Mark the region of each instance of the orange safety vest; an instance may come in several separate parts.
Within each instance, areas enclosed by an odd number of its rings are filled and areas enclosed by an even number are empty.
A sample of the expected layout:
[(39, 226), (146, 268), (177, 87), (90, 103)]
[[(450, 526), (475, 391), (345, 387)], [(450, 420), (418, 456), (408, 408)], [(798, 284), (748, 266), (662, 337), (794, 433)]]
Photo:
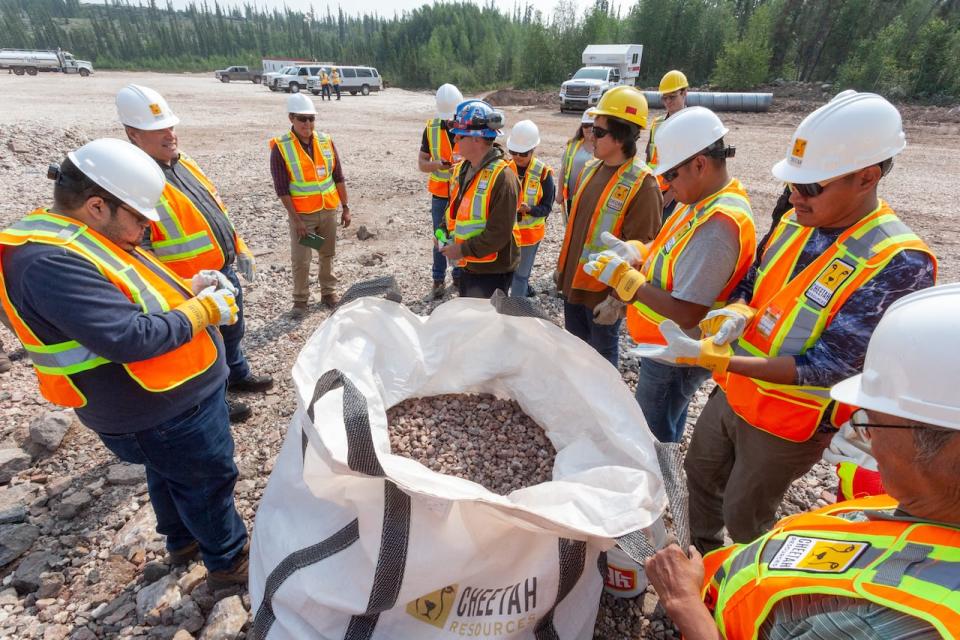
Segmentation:
[[(183, 278), (189, 278), (201, 270), (206, 269), (220, 270), (224, 267), (225, 256), (207, 219), (193, 201), (168, 181), (165, 186), (157, 209), (160, 219), (150, 222), (151, 248), (158, 259)], [(179, 163), (189, 171), (216, 202), (222, 215), (227, 216), (227, 209), (214, 186), (192, 159), (181, 153)], [(235, 252), (239, 254), (244, 246), (231, 222)]]
[[(146, 313), (165, 313), (192, 297), (189, 287), (171, 270), (141, 249), (134, 249), (149, 266), (119, 248), (102, 235), (70, 218), (53, 213), (46, 209), (37, 209), (0, 234), (0, 257), (5, 246), (19, 246), (29, 242), (59, 246), (88, 260), (109, 280)], [(42, 395), (51, 402), (62, 406), (77, 408), (86, 406), (87, 400), (74, 379), (75, 374), (91, 370), (110, 362), (73, 340), (55, 344), (44, 344), (23, 320), (9, 298), (5, 280), (0, 265), (0, 300), (15, 332), (32, 361)], [(145, 360), (122, 365), (134, 381), (147, 391), (162, 393), (177, 387), (209, 369), (217, 361), (217, 346), (207, 331), (201, 331), (189, 342), (167, 353)]]
[[(441, 127), (443, 121), (439, 117), (426, 122), (426, 130), (430, 160), (435, 161), (442, 160), (452, 164), (454, 153), (459, 150), (456, 145), (451, 145), (447, 131)], [(431, 172), (428, 179), (428, 191), (435, 196), (445, 199), (449, 197), (449, 185), (452, 169), (447, 168)]]
[(290, 179), (289, 189), (296, 213), (308, 214), (323, 210), (334, 210), (340, 205), (340, 198), (332, 175), (337, 163), (337, 159), (330, 137), (323, 133), (314, 132), (313, 141), (313, 159), (304, 151), (299, 141), (291, 131), (270, 141), (271, 150), (277, 145), (286, 164)]
[[(542, 182), (553, 173), (551, 168), (538, 158), (533, 157), (527, 168), (518, 195), (518, 211), (520, 204), (526, 203), (531, 208), (539, 204), (543, 196)], [(536, 245), (545, 237), (546, 219), (545, 215), (540, 217), (524, 214), (518, 222), (514, 230), (515, 239), (519, 247)], [(508, 163), (509, 167), (518, 175), (517, 166), (512, 158)]]
[(568, 251), (578, 249), (570, 247), (574, 222), (579, 215), (590, 215), (590, 231), (583, 247), (579, 249), (580, 256), (576, 272), (573, 277), (572, 288), (597, 292), (605, 290), (608, 286), (586, 273), (583, 269), (591, 254), (599, 253), (609, 248), (601, 240), (602, 232), (607, 231), (620, 238), (624, 213), (639, 191), (644, 179), (650, 172), (649, 167), (637, 156), (628, 160), (615, 171), (602, 192), (595, 210), (588, 212), (580, 212), (579, 203), (585, 189), (601, 165), (601, 161), (595, 159), (587, 162), (582, 173), (575, 196), (572, 203), (565, 235), (558, 261), (558, 269), (563, 269), (566, 262)]
[(333, 85), (339, 85), (341, 81), (340, 75), (338, 71), (334, 70), (331, 75)]
[(836, 465), (836, 472), (839, 480), (838, 495), (838, 501), (848, 500), (883, 494), (885, 492), (879, 471), (868, 469), (850, 461), (845, 461)]
[[(652, 171), (655, 171), (658, 165), (658, 153), (655, 141), (655, 134), (658, 126), (664, 122), (667, 116), (656, 116), (651, 126), (650, 131), (649, 146), (651, 150), (651, 156), (648, 165)], [(670, 184), (660, 175), (656, 176), (659, 186), (662, 192), (666, 192), (670, 188)]]
[[(794, 278), (791, 273), (815, 228), (798, 225), (793, 209), (786, 213), (768, 240), (758, 272), (751, 303), (758, 312), (734, 347), (734, 354), (770, 358), (780, 355), (801, 355), (813, 346), (849, 297), (884, 269), (892, 258), (907, 249), (928, 253), (936, 269), (936, 259), (926, 244), (901, 221), (884, 201), (877, 208), (842, 233), (834, 243)], [(755, 427), (790, 441), (803, 442), (810, 438), (826, 417), (837, 428), (847, 421), (855, 408), (831, 400), (828, 387), (776, 384), (729, 372), (715, 377), (726, 393), (731, 408), (742, 418)]]
[[(756, 239), (754, 222), (747, 192), (738, 179), (732, 179), (724, 188), (694, 204), (681, 206), (669, 217), (653, 242), (642, 270), (648, 283), (668, 292), (674, 291), (674, 270), (677, 261), (698, 228), (716, 215), (725, 216), (734, 222), (738, 228), (739, 252), (735, 270), (731, 273), (713, 308), (719, 308), (725, 304), (730, 294), (747, 272), (754, 260), (756, 251)], [(658, 327), (666, 318), (643, 303), (637, 302), (627, 307), (627, 326), (633, 341), (643, 344), (667, 344)]]
[[(477, 172), (464, 192), (462, 198), (458, 198), (460, 181), (460, 175), (467, 163), (461, 162), (455, 165), (450, 183), (451, 189), (447, 214), (448, 226), (452, 225), (451, 229), (455, 243), (462, 244), (465, 240), (480, 235), (485, 229), (490, 206), (491, 187), (508, 166), (505, 160), (499, 158)], [(469, 263), (488, 263), (496, 261), (499, 253), (496, 252), (479, 257), (467, 256), (457, 262), (457, 266), (462, 267)], [(459, 205), (455, 213), (452, 210), (454, 205), (459, 199)], [(516, 175), (511, 173), (512, 178), (516, 179)]]
[(329, 84), (329, 78), (326, 72), (321, 70), (320, 75), (320, 80), (322, 85), (326, 85)]
[(704, 601), (711, 610), (723, 637), (739, 640), (756, 639), (761, 626), (777, 603), (792, 596), (806, 594), (826, 594), (868, 601), (925, 620), (947, 639), (960, 638), (960, 593), (957, 589), (957, 568), (960, 564), (960, 527), (879, 517), (863, 521), (852, 521), (839, 516), (844, 513), (895, 509), (898, 503), (889, 494), (840, 503), (783, 519), (769, 532), (751, 543), (734, 545), (712, 552), (705, 557)]
[[(583, 143), (583, 138), (574, 140), (572, 139), (567, 142), (561, 159), (562, 177), (562, 185), (559, 186), (562, 194), (562, 198), (566, 201), (570, 199), (568, 183), (573, 170), (574, 160)], [(581, 176), (582, 174), (583, 168), (581, 168)], [(577, 175), (578, 181), (580, 176)]]

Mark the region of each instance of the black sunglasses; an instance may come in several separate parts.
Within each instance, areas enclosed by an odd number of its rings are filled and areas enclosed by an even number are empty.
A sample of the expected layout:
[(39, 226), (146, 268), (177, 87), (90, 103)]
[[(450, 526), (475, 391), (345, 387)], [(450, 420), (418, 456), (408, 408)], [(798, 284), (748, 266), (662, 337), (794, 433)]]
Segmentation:
[(898, 429), (928, 429), (940, 431), (948, 431), (945, 429), (941, 429), (924, 425), (897, 425), (868, 422), (869, 416), (865, 410), (859, 409), (853, 413), (850, 419), (850, 425), (862, 440), (867, 441), (871, 439), (868, 429), (873, 428)]
[(295, 119), (299, 122), (304, 123), (311, 122), (315, 122), (315, 116), (311, 115), (295, 115)]
[(680, 168), (687, 165), (694, 160), (697, 156), (693, 156), (680, 164), (665, 172), (660, 176), (667, 182), (672, 182), (678, 177)]
[(610, 134), (610, 130), (593, 124), (593, 133), (596, 139), (601, 139), (605, 137)]
[(530, 151), (522, 152), (516, 152), (512, 151), (510, 152), (512, 156), (525, 157), (529, 156), (532, 154), (532, 150), (528, 150)]
[(595, 126), (593, 124), (587, 123), (582, 123), (581, 126), (581, 128), (586, 129), (591, 129)]

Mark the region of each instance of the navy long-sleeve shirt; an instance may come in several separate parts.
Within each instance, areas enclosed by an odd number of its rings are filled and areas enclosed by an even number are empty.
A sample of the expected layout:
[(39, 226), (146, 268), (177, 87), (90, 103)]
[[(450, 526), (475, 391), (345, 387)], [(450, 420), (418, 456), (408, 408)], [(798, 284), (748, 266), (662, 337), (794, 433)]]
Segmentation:
[(217, 345), (218, 359), (206, 371), (173, 390), (160, 393), (146, 391), (133, 380), (121, 364), (145, 360), (168, 352), (191, 341), (192, 329), (185, 315), (175, 311), (146, 314), (98, 271), (92, 262), (60, 247), (36, 243), (28, 243), (18, 247), (5, 247), (1, 260), (10, 299), (24, 321), (46, 345), (73, 340), (111, 362), (89, 370), (70, 376), (88, 401), (86, 406), (76, 409), (77, 416), (85, 425), (96, 431), (109, 434), (129, 433), (152, 428), (185, 412), (224, 386), (228, 374), (221, 336), (215, 328), (207, 329)]
[[(928, 255), (919, 251), (907, 250), (896, 255), (887, 266), (852, 294), (842, 306), (815, 344), (803, 354), (794, 356), (797, 372), (796, 384), (812, 386), (829, 387), (849, 377), (860, 373), (863, 367), (869, 339), (886, 309), (898, 299), (912, 292), (935, 285), (933, 264)], [(831, 229), (815, 228), (798, 260), (791, 277), (795, 277), (832, 245), (845, 229)], [(757, 260), (731, 295), (731, 300), (742, 299), (751, 302), (759, 264), (762, 256), (758, 255)]]
[[(552, 171), (546, 173), (546, 178), (541, 182), (542, 192), (542, 196), (538, 204), (532, 207), (528, 214), (534, 217), (544, 217), (548, 216), (552, 209), (556, 194), (556, 188)], [(517, 167), (518, 177), (522, 186), (527, 167)]]

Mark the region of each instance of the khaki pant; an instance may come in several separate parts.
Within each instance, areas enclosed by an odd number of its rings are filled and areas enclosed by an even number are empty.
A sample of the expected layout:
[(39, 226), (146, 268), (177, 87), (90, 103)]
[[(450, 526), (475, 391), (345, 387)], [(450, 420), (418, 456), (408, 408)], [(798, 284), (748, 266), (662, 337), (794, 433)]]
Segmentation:
[[(317, 251), (320, 259), (319, 282), (321, 295), (334, 294), (337, 280), (332, 271), (332, 264), (335, 253), (336, 236), (338, 220), (338, 212), (334, 210), (327, 210), (309, 214), (298, 214), (306, 227), (308, 233), (314, 233), (325, 238), (324, 246)], [(291, 224), (290, 228), (292, 269), (293, 275), (293, 301), (298, 302), (308, 302), (310, 297), (309, 280), (313, 249), (299, 244), (299, 237)]]
[(695, 426), (684, 464), (688, 482), (691, 540), (702, 553), (723, 546), (723, 526), (736, 543), (750, 542), (773, 527), (780, 502), (792, 482), (807, 472), (821, 459), (822, 453), (833, 437), (833, 433), (817, 432), (807, 442), (797, 443), (779, 438), (752, 426), (733, 411), (724, 392), (718, 388), (705, 406)]

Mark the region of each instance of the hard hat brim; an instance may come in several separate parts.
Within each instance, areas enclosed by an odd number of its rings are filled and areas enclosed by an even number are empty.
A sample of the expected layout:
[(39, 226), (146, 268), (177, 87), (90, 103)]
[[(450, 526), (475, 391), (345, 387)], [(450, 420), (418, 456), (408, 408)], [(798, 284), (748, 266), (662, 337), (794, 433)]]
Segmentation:
[(125, 202), (129, 206), (135, 210), (149, 220), (153, 222), (160, 222), (160, 217), (159, 213), (156, 208), (145, 209), (131, 205)]
[(535, 148), (541, 143), (539, 138), (531, 145), (523, 145), (513, 144), (512, 137), (508, 139), (506, 144), (507, 150), (513, 152), (522, 153), (527, 152)]
[(838, 177), (838, 175), (830, 175), (822, 170), (806, 171), (798, 168), (789, 163), (786, 159), (778, 161), (772, 168), (771, 171), (774, 177), (783, 182), (799, 184), (809, 184), (819, 182), (833, 178)]
[(138, 123), (141, 125), (139, 126), (135, 124), (123, 123), (127, 126), (140, 130), (151, 131), (169, 128), (175, 126), (180, 123), (180, 119), (175, 115), (171, 113), (169, 116), (149, 123)]
[(904, 405), (912, 401), (908, 398), (898, 398), (894, 399), (884, 396), (876, 396), (865, 392), (862, 386), (863, 374), (857, 374), (834, 385), (830, 391), (830, 395), (833, 400), (864, 409), (896, 416), (924, 424), (928, 424), (954, 430), (960, 430), (960, 423), (943, 420), (913, 411), (909, 407)]

